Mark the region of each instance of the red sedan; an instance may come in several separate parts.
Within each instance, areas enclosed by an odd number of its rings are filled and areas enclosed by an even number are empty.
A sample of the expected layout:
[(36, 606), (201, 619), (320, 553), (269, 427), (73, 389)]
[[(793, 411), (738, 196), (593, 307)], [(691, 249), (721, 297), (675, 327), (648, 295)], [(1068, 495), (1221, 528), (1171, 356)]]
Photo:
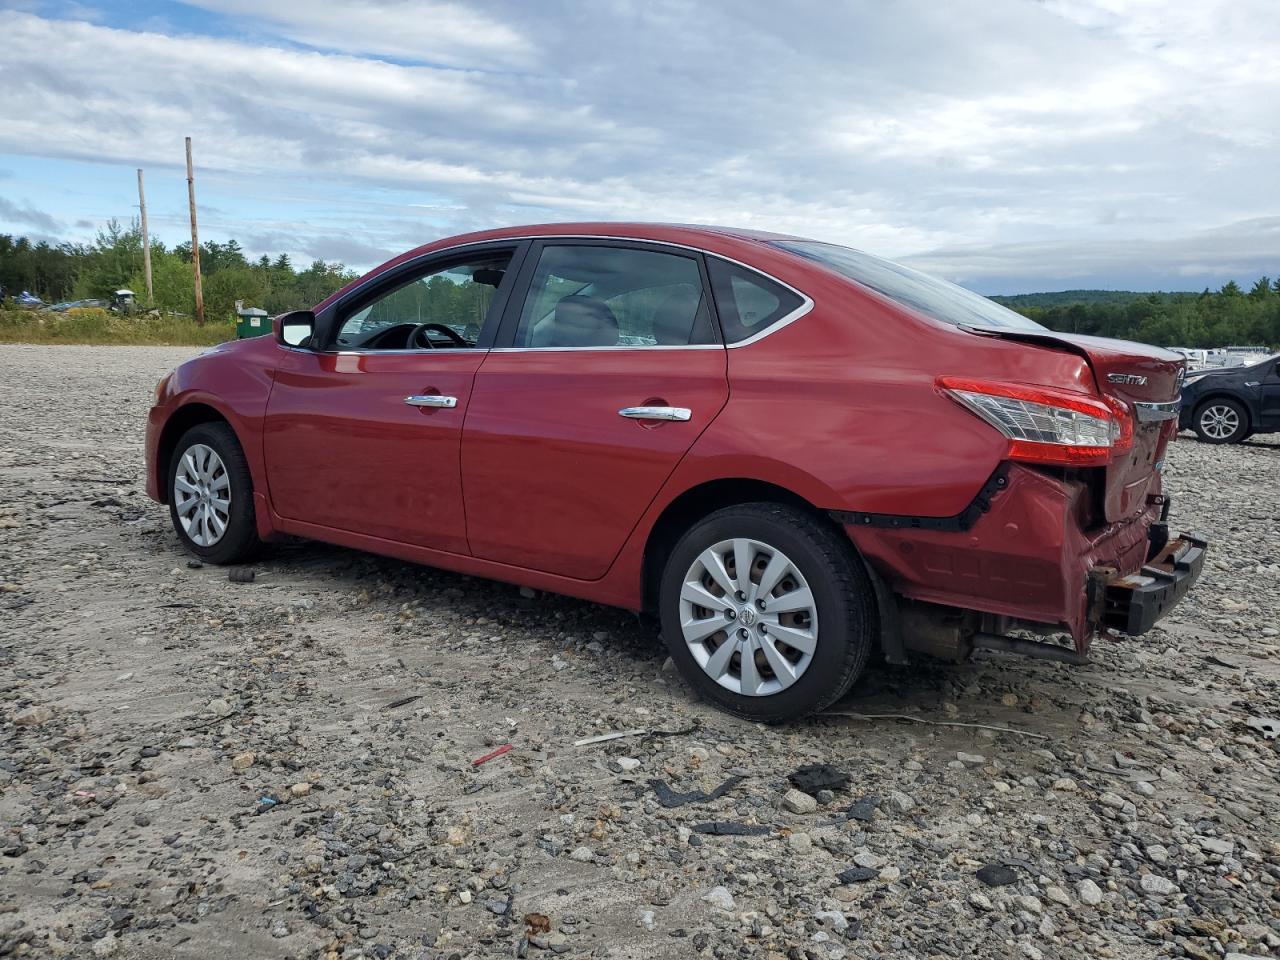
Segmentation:
[[(440, 240), (388, 262), (310, 310), (275, 318), (275, 336), (228, 343), (182, 365), (159, 384), (148, 427), (148, 494), (169, 506), (178, 538), (200, 559), (235, 563), (278, 535), (301, 536), (656, 614), (675, 663), (702, 694), (735, 714), (776, 722), (828, 706), (848, 690), (873, 652), (900, 663), (913, 651), (958, 658), (984, 647), (1080, 662), (1097, 631), (1145, 632), (1199, 576), (1205, 542), (1170, 533), (1159, 471), (1177, 425), (1183, 357), (1150, 346), (1054, 333), (974, 293), (844, 246), (739, 230), (613, 223), (503, 229)], [(1027, 638), (1026, 631), (1070, 636), (1071, 646)]]

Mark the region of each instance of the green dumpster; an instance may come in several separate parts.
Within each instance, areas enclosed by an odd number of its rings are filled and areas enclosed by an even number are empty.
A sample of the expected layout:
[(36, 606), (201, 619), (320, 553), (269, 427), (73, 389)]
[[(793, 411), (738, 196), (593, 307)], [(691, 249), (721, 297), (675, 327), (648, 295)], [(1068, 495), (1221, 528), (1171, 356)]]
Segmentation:
[(257, 308), (240, 308), (236, 310), (237, 318), (236, 331), (238, 339), (250, 338), (263, 335), (271, 332), (271, 322), (268, 313), (264, 310)]

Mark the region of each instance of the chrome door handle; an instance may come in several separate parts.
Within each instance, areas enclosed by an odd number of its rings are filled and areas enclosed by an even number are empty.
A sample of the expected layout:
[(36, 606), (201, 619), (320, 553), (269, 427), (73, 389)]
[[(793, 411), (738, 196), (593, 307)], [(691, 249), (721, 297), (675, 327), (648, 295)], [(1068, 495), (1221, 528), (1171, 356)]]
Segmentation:
[(623, 417), (640, 420), (673, 421), (689, 421), (691, 417), (691, 410), (687, 408), (659, 406), (638, 406), (634, 407), (625, 407), (618, 411), (619, 415)]
[(412, 395), (404, 398), (404, 403), (413, 406), (431, 408), (455, 408), (457, 404), (457, 398), (452, 396), (432, 395)]

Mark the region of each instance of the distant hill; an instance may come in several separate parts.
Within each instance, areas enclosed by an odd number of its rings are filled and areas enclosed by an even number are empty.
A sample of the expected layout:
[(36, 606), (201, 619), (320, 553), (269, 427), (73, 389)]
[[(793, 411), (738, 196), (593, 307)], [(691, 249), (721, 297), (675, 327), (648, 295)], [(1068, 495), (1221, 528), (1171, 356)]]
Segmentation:
[(1186, 292), (1147, 292), (1086, 289), (991, 297), (996, 301), (1053, 330), (1118, 338), (1154, 344), (1207, 348), (1233, 343), (1254, 343), (1272, 345), (1280, 344), (1280, 281), (1263, 276), (1246, 288), (1231, 280), (1218, 291)]
[[(1150, 292), (1084, 289), (989, 297), (995, 301), (1011, 308), (1068, 306), (1074, 304), (1088, 304), (1123, 305), (1152, 296)], [(1179, 294), (1161, 293), (1154, 294), (1159, 297), (1175, 296)]]

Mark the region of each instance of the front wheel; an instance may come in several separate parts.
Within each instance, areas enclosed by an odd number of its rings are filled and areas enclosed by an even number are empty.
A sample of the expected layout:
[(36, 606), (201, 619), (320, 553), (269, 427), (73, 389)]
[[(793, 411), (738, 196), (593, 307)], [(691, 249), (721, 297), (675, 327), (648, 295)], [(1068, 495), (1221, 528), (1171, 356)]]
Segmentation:
[(204, 423), (191, 428), (179, 440), (169, 465), (168, 489), (171, 518), (174, 528), (187, 550), (202, 560), (217, 564), (233, 563), (251, 558), (260, 547), (254, 511), (252, 479), (245, 456), (232, 429), (226, 423)]
[(1216, 444), (1235, 443), (1242, 442), (1249, 433), (1249, 424), (1247, 412), (1241, 404), (1229, 398), (1216, 398), (1206, 402), (1197, 409), (1194, 419), (1193, 428), (1201, 441)]
[(788, 721), (825, 708), (843, 695), (860, 675), (871, 650), (876, 623), (872, 586), (848, 540), (804, 511), (783, 504), (757, 503), (724, 508), (699, 521), (676, 545), (664, 568), (659, 599), (663, 635), (676, 666), (701, 695), (737, 716), (769, 723)]

